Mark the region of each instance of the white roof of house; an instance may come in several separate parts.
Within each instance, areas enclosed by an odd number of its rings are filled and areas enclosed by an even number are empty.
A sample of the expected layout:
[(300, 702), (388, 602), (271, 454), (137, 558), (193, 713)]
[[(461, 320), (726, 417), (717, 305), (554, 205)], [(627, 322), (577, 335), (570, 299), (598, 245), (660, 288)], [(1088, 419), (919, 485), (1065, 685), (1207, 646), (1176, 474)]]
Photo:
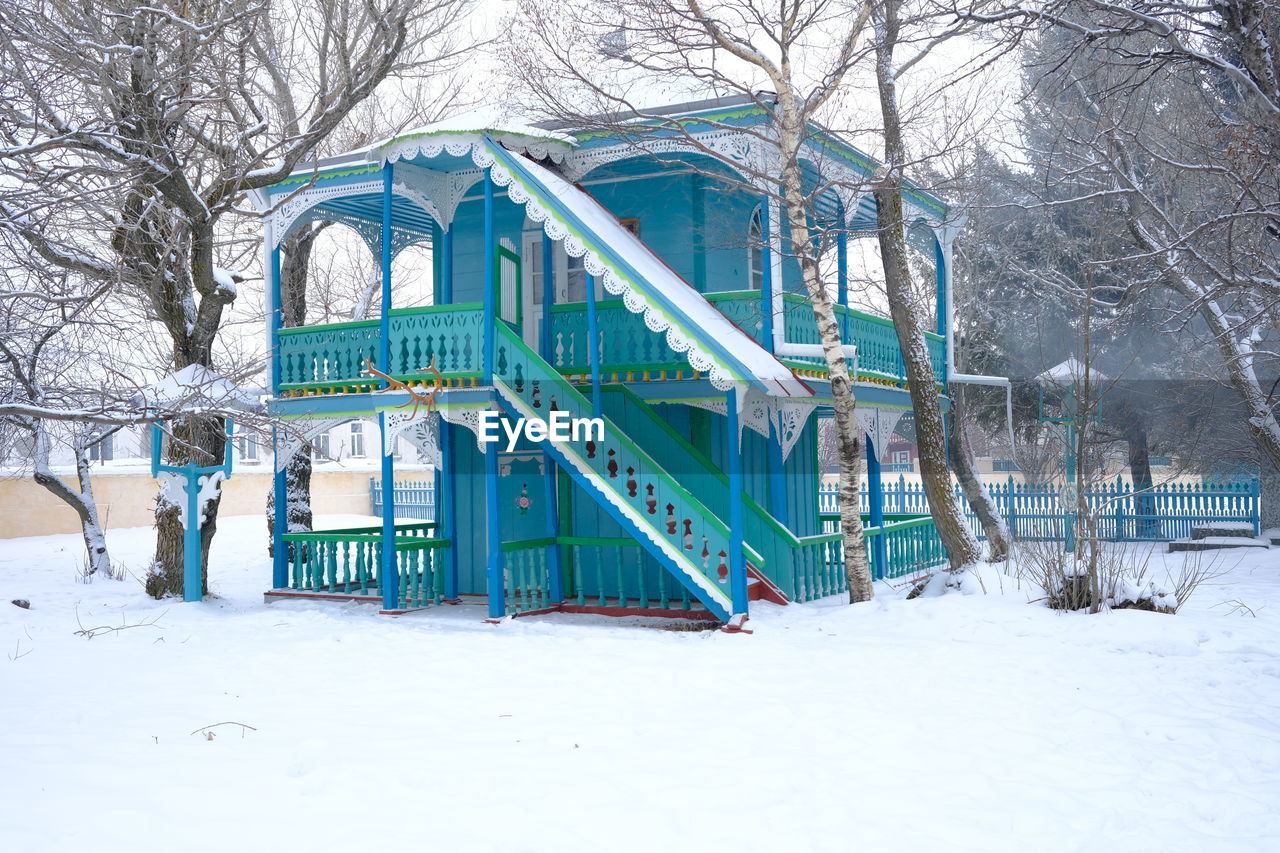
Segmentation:
[[(1084, 381), (1087, 367), (1073, 356), (1060, 363), (1049, 368), (1034, 378), (1038, 381), (1061, 386), (1080, 384)], [(1095, 368), (1088, 369), (1089, 378), (1091, 382), (1105, 382), (1108, 378)]]

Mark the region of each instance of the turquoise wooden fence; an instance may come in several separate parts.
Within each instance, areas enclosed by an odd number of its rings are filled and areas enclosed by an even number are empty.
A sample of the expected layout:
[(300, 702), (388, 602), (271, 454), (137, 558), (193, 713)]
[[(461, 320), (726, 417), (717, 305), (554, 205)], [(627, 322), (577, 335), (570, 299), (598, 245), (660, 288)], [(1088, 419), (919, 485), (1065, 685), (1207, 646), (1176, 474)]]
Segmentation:
[[(435, 519), (436, 497), (435, 487), (433, 481), (396, 481), (393, 497), (396, 517), (418, 519), (430, 521)], [(372, 505), (372, 515), (382, 517), (382, 493), (380, 478), (370, 478), (370, 485)]]
[[(1086, 498), (1093, 513), (1097, 513), (1099, 538), (1108, 541), (1166, 541), (1190, 536), (1193, 526), (1210, 522), (1230, 521), (1251, 523), (1256, 536), (1260, 531), (1260, 490), (1258, 480), (1219, 484), (1171, 484), (1135, 493), (1132, 484), (1120, 478), (1087, 491)], [(1016, 483), (1012, 477), (1001, 483), (987, 483), (987, 488), (1015, 538), (1039, 540), (1063, 539), (1065, 517), (1057, 485)], [(921, 485), (907, 482), (901, 476), (896, 483), (884, 483), (885, 513), (927, 514), (928, 504)], [(837, 512), (836, 491), (823, 489), (819, 495), (821, 513)], [(963, 505), (973, 533), (982, 539), (981, 525), (957, 486), (956, 493)], [(868, 497), (865, 488), (861, 493), (861, 510), (868, 512)]]

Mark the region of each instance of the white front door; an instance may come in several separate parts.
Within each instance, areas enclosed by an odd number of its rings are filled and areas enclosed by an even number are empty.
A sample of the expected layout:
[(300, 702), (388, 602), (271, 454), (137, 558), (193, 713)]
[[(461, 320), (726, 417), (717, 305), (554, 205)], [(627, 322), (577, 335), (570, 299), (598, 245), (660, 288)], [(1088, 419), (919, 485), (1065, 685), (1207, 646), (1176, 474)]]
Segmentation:
[(524, 280), (522, 291), (524, 324), (522, 329), (523, 341), (536, 351), (539, 350), (540, 333), (544, 315), (543, 248), (542, 231), (524, 231), (522, 240), (523, 276)]

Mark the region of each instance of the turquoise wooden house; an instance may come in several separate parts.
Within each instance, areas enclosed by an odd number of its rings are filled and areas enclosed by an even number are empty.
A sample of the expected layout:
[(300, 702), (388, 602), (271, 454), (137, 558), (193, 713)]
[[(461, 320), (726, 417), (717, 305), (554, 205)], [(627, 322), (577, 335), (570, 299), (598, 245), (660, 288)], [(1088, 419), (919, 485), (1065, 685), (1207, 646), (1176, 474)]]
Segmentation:
[[(777, 205), (734, 179), (729, 163), (760, 163), (769, 153), (756, 130), (771, 121), (767, 110), (742, 97), (677, 105), (663, 111), (720, 158), (709, 157), (675, 134), (638, 149), (628, 138), (594, 129), (514, 124), (473, 113), (310, 166), (261, 194), (269, 284), (272, 411), (291, 425), (276, 434), (278, 466), (309, 437), (352, 419), (376, 419), (382, 438), (383, 523), (380, 527), (284, 534), (284, 475), (277, 470), (275, 564), (270, 595), (377, 599), (387, 613), (469, 601), (485, 604), (489, 618), (554, 611), (695, 616), (739, 626), (756, 599), (798, 603), (844, 590), (839, 535), (819, 505), (818, 424), (831, 415), (829, 383), (797, 266), (783, 253)], [(859, 414), (868, 435), (869, 550), (877, 577), (900, 575), (943, 560), (928, 517), (883, 517), (877, 452), (911, 404), (892, 322), (848, 307), (847, 239), (874, 235), (875, 207), (870, 196), (835, 190), (823, 194), (811, 215), (829, 236), (840, 283), (838, 312), (846, 344), (856, 348)], [(282, 328), (279, 310), (280, 243), (294, 228), (319, 219), (340, 222), (357, 231), (382, 266), (381, 315), (369, 321)], [(912, 242), (937, 269), (938, 331), (928, 338), (934, 369), (944, 388), (948, 372), (950, 228), (944, 203), (914, 189), (906, 198)], [(405, 436), (436, 463), (438, 513), (435, 522), (395, 525), (393, 441)], [(878, 165), (835, 135), (814, 133), (808, 165), (814, 185), (856, 185)], [(432, 246), (432, 304), (392, 305), (391, 258), (415, 243)], [(481, 441), (482, 426), (496, 417), (511, 424), (597, 423), (564, 441)], [(444, 377), (434, 411), (411, 403), (431, 383), (430, 364)], [(369, 364), (403, 384), (399, 390), (365, 368)]]

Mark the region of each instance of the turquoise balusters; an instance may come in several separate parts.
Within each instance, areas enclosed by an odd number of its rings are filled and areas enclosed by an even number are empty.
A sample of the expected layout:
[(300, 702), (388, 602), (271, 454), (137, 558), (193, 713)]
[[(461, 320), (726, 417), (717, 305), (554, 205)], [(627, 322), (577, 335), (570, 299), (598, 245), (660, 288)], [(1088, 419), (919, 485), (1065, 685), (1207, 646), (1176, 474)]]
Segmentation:
[(342, 545), (343, 569), (343, 589), (344, 593), (350, 593), (352, 576), (351, 569), (351, 563), (350, 542), (343, 541)]
[(640, 608), (645, 609), (649, 608), (649, 599), (646, 586), (646, 575), (644, 563), (644, 554), (642, 550), (637, 548), (632, 550), (636, 556), (635, 565), (638, 582), (638, 599)]
[(660, 607), (665, 610), (670, 608), (669, 585), (668, 587), (669, 577), (668, 572), (660, 571), (657, 576), (660, 595)]
[(595, 546), (594, 550), (596, 551), (597, 555), (596, 563), (597, 569), (598, 597), (598, 605), (602, 607), (606, 606), (607, 602), (605, 591), (605, 583), (603, 549), (599, 546)]
[(415, 594), (414, 588), (415, 584), (412, 568), (413, 551), (404, 550), (397, 546), (392, 546), (396, 549), (394, 562), (398, 580), (397, 586), (399, 605), (402, 610), (413, 606)]
[(626, 607), (628, 602), (625, 585), (624, 548), (619, 546), (617, 550), (617, 571), (618, 597), (618, 607)]
[(529, 552), (527, 548), (515, 553), (516, 559), (515, 563), (517, 592), (520, 611), (527, 611), (531, 609), (529, 582), (528, 574), (529, 566)]
[(546, 599), (545, 564), (545, 547), (538, 547), (531, 555), (531, 580), (533, 584), (533, 593), (534, 597), (533, 604), (535, 610), (540, 610), (544, 608)]
[[(434, 590), (433, 603), (439, 605), (443, 599), (444, 593), (444, 569), (445, 563), (442, 549), (431, 549), (432, 574), (434, 583)], [(445, 547), (452, 548), (452, 543)]]

